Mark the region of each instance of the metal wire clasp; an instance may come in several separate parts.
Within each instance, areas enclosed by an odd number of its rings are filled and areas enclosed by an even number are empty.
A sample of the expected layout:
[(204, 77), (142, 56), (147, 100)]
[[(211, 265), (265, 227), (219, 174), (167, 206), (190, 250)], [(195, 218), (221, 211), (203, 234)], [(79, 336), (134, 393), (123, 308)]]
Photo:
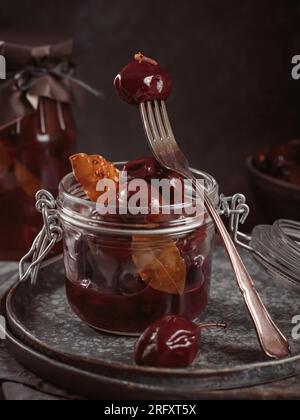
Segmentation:
[(226, 197), (222, 194), (220, 197), (220, 212), (229, 218), (229, 228), (233, 235), (234, 242), (238, 245), (249, 251), (253, 251), (252, 247), (249, 244), (251, 240), (251, 237), (244, 234), (239, 231), (239, 225), (244, 224), (250, 212), (250, 208), (246, 203), (246, 197), (242, 194), (236, 194), (231, 197)]
[[(21, 260), (19, 264), (19, 273), (20, 281), (25, 281), (30, 275), (31, 279), (31, 284), (35, 284), (40, 266), (43, 261), (51, 251), (55, 244), (61, 241), (63, 236), (63, 232), (59, 220), (56, 208), (56, 202), (52, 194), (45, 190), (39, 190), (36, 195), (36, 210), (42, 214), (44, 224), (42, 229), (35, 239), (30, 250)], [(27, 266), (28, 262), (30, 266)]]

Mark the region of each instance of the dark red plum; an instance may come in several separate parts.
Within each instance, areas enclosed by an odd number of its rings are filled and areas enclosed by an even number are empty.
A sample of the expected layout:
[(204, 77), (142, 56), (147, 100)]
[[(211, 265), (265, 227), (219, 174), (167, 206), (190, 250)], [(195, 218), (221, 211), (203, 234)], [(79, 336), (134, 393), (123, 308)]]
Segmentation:
[(171, 79), (168, 73), (155, 61), (140, 53), (135, 55), (134, 61), (125, 66), (116, 77), (114, 82), (116, 90), (121, 99), (131, 104), (137, 105), (143, 102), (157, 100), (167, 100), (171, 91)]
[(218, 327), (225, 328), (226, 324), (196, 324), (191, 321), (179, 316), (168, 316), (150, 325), (144, 332), (137, 342), (135, 348), (135, 360), (137, 364), (146, 366), (170, 368), (184, 368), (192, 364), (196, 357), (200, 349), (201, 341), (201, 332), (203, 328), (209, 328)]

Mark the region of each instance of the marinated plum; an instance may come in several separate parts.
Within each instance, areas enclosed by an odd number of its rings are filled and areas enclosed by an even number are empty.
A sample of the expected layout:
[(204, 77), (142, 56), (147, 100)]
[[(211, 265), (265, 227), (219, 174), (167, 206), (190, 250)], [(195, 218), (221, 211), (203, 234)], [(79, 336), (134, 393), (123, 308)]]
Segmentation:
[(130, 180), (138, 178), (146, 180), (147, 182), (151, 182), (152, 179), (156, 178), (161, 179), (164, 173), (164, 169), (160, 165), (154, 157), (143, 157), (138, 159), (130, 161), (125, 165), (123, 171), (127, 172), (128, 180)]
[(135, 360), (137, 364), (146, 366), (170, 368), (181, 368), (188, 367), (195, 359), (200, 349), (201, 341), (201, 333), (203, 328), (226, 328), (226, 324), (215, 323), (198, 325), (182, 317), (176, 316), (168, 316), (150, 325), (144, 332), (135, 345)]
[(171, 79), (167, 72), (155, 61), (145, 56), (141, 53), (137, 53), (134, 58), (134, 61), (125, 66), (116, 77), (114, 82), (116, 90), (121, 99), (131, 104), (139, 104), (146, 101), (159, 100), (167, 100), (171, 91)]

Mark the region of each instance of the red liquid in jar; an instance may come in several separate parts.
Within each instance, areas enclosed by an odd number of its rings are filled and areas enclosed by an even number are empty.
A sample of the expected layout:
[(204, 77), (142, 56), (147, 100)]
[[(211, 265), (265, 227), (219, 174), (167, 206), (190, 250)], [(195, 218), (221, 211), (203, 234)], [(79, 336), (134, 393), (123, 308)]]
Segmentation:
[[(0, 241), (0, 260), (18, 260), (29, 250), (34, 239), (42, 225), (41, 216), (35, 209), (35, 193), (42, 188), (48, 190), (56, 196), (60, 180), (70, 171), (68, 157), (75, 152), (75, 128), (69, 105), (60, 103), (60, 111), (58, 102), (49, 99), (41, 98), (38, 110), (22, 119), (19, 126), (15, 123), (0, 132), (0, 230), (1, 234)], [(44, 127), (41, 121), (41, 112), (43, 112), (44, 120)], [(60, 114), (63, 121), (63, 126), (58, 118)]]
[[(72, 278), (67, 269), (66, 289), (68, 300), (73, 310), (84, 322), (97, 329), (116, 333), (137, 334), (143, 332), (148, 325), (166, 315), (180, 315), (192, 320), (203, 312), (208, 303), (211, 271), (211, 255), (204, 259), (198, 260), (197, 264), (193, 265), (187, 273), (186, 287), (183, 295), (167, 294), (153, 289), (141, 280), (131, 269), (129, 274), (127, 268), (122, 271), (122, 266), (115, 270), (115, 276), (110, 276), (109, 285), (102, 286), (105, 281), (100, 273), (97, 273), (97, 269), (89, 270), (84, 263), (84, 273), (89, 274), (88, 278), (80, 277)], [(126, 260), (125, 267), (130, 265), (130, 260)], [(113, 260), (108, 260), (107, 266), (111, 265)], [(99, 264), (105, 264), (104, 260), (99, 260)]]

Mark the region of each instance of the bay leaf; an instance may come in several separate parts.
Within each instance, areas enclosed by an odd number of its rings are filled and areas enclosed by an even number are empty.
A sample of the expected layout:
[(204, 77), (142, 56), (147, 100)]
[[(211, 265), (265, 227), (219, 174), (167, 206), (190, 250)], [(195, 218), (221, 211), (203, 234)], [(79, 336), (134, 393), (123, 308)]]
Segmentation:
[(184, 293), (186, 278), (186, 266), (179, 250), (173, 240), (164, 236), (155, 237), (145, 236), (133, 236), (132, 241), (132, 257), (137, 270), (142, 280), (155, 290), (170, 294), (182, 295)]

